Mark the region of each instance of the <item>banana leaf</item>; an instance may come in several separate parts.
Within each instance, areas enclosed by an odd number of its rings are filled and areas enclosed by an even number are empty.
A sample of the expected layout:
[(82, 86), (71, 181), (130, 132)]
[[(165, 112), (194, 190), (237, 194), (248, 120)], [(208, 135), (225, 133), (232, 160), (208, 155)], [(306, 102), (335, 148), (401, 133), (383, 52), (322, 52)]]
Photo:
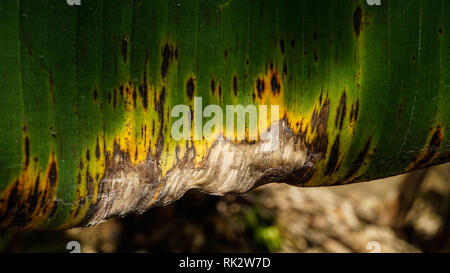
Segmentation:
[[(242, 193), (265, 183), (281, 182), (299, 186), (332, 186), (372, 180), (407, 172), (450, 161), (450, 17), (450, 2), (443, 0), (360, 1), (356, 0), (287, 1), (259, 0), (118, 0), (114, 1), (2, 0), (0, 6), (0, 225), (36, 229), (53, 229), (96, 224), (114, 216), (137, 213), (175, 201), (189, 189), (196, 188), (211, 194)], [(244, 139), (225, 131), (225, 127), (216, 126), (212, 138), (197, 135), (213, 117), (202, 111), (213, 105), (225, 110), (229, 106), (255, 106), (259, 114), (269, 113), (277, 118), (259, 118), (263, 122), (255, 127), (244, 119)], [(180, 117), (172, 114), (177, 105), (189, 110), (189, 129), (185, 138), (175, 139), (172, 132)], [(225, 116), (213, 111), (220, 122), (226, 125)], [(242, 124), (237, 118), (231, 125)], [(257, 130), (257, 139), (250, 138)]]

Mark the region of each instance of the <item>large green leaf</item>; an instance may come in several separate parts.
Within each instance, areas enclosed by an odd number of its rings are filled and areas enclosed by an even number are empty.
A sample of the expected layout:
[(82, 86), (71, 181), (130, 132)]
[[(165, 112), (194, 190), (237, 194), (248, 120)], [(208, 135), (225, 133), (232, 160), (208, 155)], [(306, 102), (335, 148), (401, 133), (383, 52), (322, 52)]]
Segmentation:
[[(354, 0), (290, 1), (117, 0), (107, 1), (82, 0), (80, 6), (71, 6), (61, 0), (2, 0), (0, 4), (0, 152), (0, 223), (31, 228), (62, 228), (96, 223), (112, 216), (141, 211), (176, 200), (189, 188), (198, 188), (211, 193), (244, 192), (257, 185), (270, 182), (285, 182), (301, 186), (324, 186), (372, 180), (448, 161), (450, 153), (450, 38), (450, 2), (443, 0), (406, 0), (382, 1), (380, 6)], [(202, 105), (279, 105), (280, 127), (280, 146), (274, 151), (265, 151), (264, 141), (174, 140), (171, 136), (171, 127), (176, 120), (170, 114), (175, 105), (183, 104), (193, 108), (195, 97), (202, 97)]]

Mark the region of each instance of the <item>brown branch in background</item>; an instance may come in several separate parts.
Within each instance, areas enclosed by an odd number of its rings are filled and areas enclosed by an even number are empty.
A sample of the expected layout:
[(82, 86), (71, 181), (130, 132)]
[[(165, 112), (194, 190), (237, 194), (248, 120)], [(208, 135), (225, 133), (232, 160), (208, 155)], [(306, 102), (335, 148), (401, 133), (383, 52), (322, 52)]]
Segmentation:
[(390, 221), (390, 225), (395, 229), (400, 229), (403, 225), (406, 217), (408, 213), (411, 209), (413, 205), (414, 201), (427, 173), (429, 169), (427, 168), (407, 174), (404, 179), (400, 185), (398, 190), (398, 194), (394, 202)]
[[(450, 200), (447, 201), (446, 213), (444, 217), (443, 218), (443, 222), (442, 226), (440, 230), (434, 239), (434, 248), (436, 251), (445, 252), (450, 252)], [(443, 177), (446, 177), (448, 181), (446, 182), (450, 182), (450, 166), (446, 168), (446, 172)]]

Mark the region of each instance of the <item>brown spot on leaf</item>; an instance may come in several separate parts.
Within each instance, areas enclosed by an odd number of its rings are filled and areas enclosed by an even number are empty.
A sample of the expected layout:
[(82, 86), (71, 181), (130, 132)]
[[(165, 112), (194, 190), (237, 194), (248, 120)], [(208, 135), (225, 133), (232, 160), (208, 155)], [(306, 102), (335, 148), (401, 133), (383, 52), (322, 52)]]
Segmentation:
[(30, 194), (28, 200), (29, 204), (29, 208), (28, 213), (29, 214), (33, 213), (36, 209), (38, 204), (39, 198), (39, 182), (40, 178), (39, 173), (36, 178), (33, 191)]
[(216, 88), (214, 79), (211, 80), (210, 90), (211, 88), (211, 92), (214, 96), (215, 90)]
[(123, 59), (124, 63), (128, 62), (127, 61), (127, 55), (128, 41), (125, 35), (122, 38), (121, 52)]
[(93, 197), (95, 192), (94, 193), (95, 186), (93, 177), (91, 176), (89, 172), (89, 168), (87, 168), (86, 173), (86, 183), (87, 195), (90, 199), (91, 198)]
[(237, 96), (238, 92), (238, 81), (237, 76), (234, 76), (233, 81), (233, 87), (234, 95)]
[(27, 168), (29, 164), (30, 152), (30, 141), (27, 135), (25, 138), (25, 169)]
[(400, 119), (403, 114), (406, 107), (406, 105), (404, 102), (399, 108), (397, 115), (397, 119)]
[(264, 92), (265, 87), (264, 80), (260, 79), (257, 79), (256, 83), (256, 87), (258, 95), (259, 98), (262, 99), (262, 95)]
[(117, 91), (115, 88), (113, 91), (113, 108), (116, 109), (117, 99)]
[(414, 166), (413, 169), (419, 169), (427, 166), (433, 163), (432, 160), (439, 151), (441, 146), (442, 140), (442, 132), (440, 126), (437, 126), (433, 133), (431, 138), (426, 148), (422, 154), (419, 158), (415, 160)]
[(95, 152), (96, 158), (99, 159), (100, 157), (100, 153), (99, 140), (97, 136), (97, 140)]
[(6, 209), (2, 217), (2, 221), (11, 214), (11, 213), (18, 204), (19, 202), (18, 189), (19, 183), (20, 182), (16, 181), (13, 186), (9, 193), (9, 195), (6, 204)]
[(355, 175), (359, 170), (363, 164), (364, 160), (366, 157), (369, 151), (371, 140), (369, 139), (366, 144), (362, 151), (360, 152), (355, 160), (351, 165), (345, 177), (345, 179), (348, 179)]
[(123, 82), (122, 84), (119, 88), (120, 92), (120, 94), (123, 100), (123, 95), (124, 91)]
[(313, 32), (313, 40), (316, 42), (318, 42), (319, 37), (317, 32), (315, 32), (317, 31)]
[(351, 111), (350, 114), (350, 123), (355, 123), (357, 121), (359, 110), (359, 98), (356, 103), (357, 104), (352, 105)]
[(355, 10), (353, 14), (353, 28), (356, 38), (359, 38), (362, 26), (362, 10), (360, 5), (358, 5)]
[(314, 138), (307, 143), (308, 152), (308, 156), (312, 157), (316, 160), (320, 160), (324, 159), (327, 151), (328, 143), (327, 126), (328, 122), (330, 101), (328, 96), (324, 101), (321, 107), (320, 111), (314, 109), (311, 119), (311, 132), (315, 132)]
[(165, 79), (167, 75), (170, 63), (174, 56), (173, 47), (167, 42), (163, 47), (161, 53), (162, 58), (161, 73), (162, 78)]
[(336, 139), (333, 144), (331, 149), (328, 161), (325, 172), (325, 175), (329, 175), (335, 171), (336, 169), (337, 164), (339, 155), (340, 135), (337, 135)]
[(146, 84), (141, 84), (139, 87), (139, 93), (142, 99), (142, 101), (144, 109), (147, 109), (148, 105), (148, 92)]
[(144, 63), (143, 79), (143, 83), (139, 86), (139, 94), (142, 99), (142, 102), (144, 109), (147, 109), (148, 105), (148, 94), (147, 75), (147, 68), (149, 55), (147, 50), (146, 57)]
[(189, 99), (192, 100), (194, 95), (195, 89), (194, 79), (191, 77), (190, 77), (187, 82), (186, 87), (186, 91)]
[(134, 109), (136, 106), (137, 94), (136, 89), (137, 88), (133, 88), (132, 96), (133, 102)]
[(283, 74), (286, 75), (287, 75), (287, 66), (285, 61), (284, 60), (283, 69)]
[(314, 49), (314, 54), (313, 58), (315, 63), (317, 63), (319, 59), (318, 54), (318, 50), (316, 49)]
[(342, 97), (341, 95), (340, 103), (337, 109), (337, 112), (335, 122), (335, 126), (337, 129), (339, 124), (339, 129), (341, 129), (342, 131), (343, 123), (346, 113), (346, 93), (344, 90)]
[(50, 184), (52, 187), (55, 186), (58, 178), (57, 173), (57, 166), (55, 161), (53, 160), (52, 160), (48, 174), (48, 180), (50, 183)]
[(280, 93), (280, 91), (281, 87), (279, 82), (275, 73), (272, 74), (271, 83), (271, 88), (273, 95), (276, 95)]

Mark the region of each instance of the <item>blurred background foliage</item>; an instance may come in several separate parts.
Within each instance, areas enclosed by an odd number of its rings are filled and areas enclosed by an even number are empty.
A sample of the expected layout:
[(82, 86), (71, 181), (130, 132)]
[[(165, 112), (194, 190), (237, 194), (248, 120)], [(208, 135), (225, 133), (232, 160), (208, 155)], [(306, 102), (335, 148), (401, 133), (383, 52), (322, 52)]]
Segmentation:
[(208, 196), (196, 190), (189, 191), (183, 198), (168, 206), (155, 208), (143, 214), (111, 219), (97, 226), (56, 231), (27, 231), (15, 229), (0, 230), (0, 252), (70, 252), (65, 247), (70, 240), (80, 242), (82, 252), (286, 252), (371, 252), (369, 241), (380, 245), (380, 252), (450, 252), (450, 163), (403, 175), (366, 183), (323, 188), (299, 188), (282, 184), (269, 184), (258, 188), (245, 195)]

